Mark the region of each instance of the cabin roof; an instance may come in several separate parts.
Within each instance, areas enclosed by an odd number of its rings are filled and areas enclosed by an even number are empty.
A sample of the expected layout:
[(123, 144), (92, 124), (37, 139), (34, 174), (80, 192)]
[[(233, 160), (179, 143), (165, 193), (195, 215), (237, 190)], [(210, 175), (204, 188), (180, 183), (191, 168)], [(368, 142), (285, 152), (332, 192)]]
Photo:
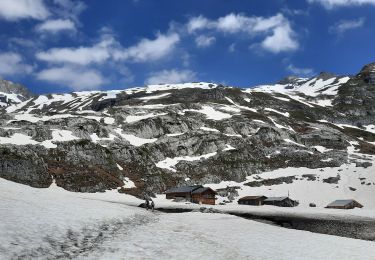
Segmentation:
[(197, 189), (192, 192), (192, 194), (197, 194), (202, 193), (206, 191), (210, 191), (209, 190), (215, 193), (217, 193), (210, 188), (208, 187), (201, 187)]
[(330, 203), (328, 206), (345, 206), (353, 202), (359, 203), (352, 199), (348, 199), (346, 200), (336, 200)]
[(264, 200), (267, 201), (282, 201), (288, 198), (289, 197), (286, 196), (282, 197), (269, 197), (266, 199)]
[(267, 197), (262, 195), (258, 195), (254, 196), (246, 196), (239, 199), (240, 200), (254, 200), (262, 198), (266, 198), (267, 200)]
[(195, 190), (204, 187), (201, 185), (194, 185), (190, 186), (184, 186), (172, 188), (167, 190), (165, 193), (189, 193), (194, 191)]

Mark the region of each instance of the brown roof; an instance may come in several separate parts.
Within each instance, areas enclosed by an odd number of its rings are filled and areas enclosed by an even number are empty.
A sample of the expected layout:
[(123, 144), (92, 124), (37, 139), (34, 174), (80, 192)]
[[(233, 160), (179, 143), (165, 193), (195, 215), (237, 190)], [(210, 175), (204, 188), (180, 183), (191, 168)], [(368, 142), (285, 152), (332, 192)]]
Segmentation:
[(204, 186), (198, 185), (193, 185), (191, 186), (185, 186), (172, 188), (164, 192), (167, 194), (170, 193), (189, 193), (193, 192), (193, 191), (203, 187)]
[(199, 188), (193, 191), (192, 194), (200, 194), (207, 191), (211, 191), (216, 194), (216, 192), (210, 188), (208, 187), (202, 187), (200, 188)]
[(240, 200), (253, 200), (262, 199), (262, 198), (266, 199), (268, 197), (261, 195), (257, 195), (259, 196), (246, 196), (239, 199)]
[(360, 204), (360, 203), (353, 199), (349, 199), (345, 200), (338, 200), (334, 201), (327, 206), (328, 207), (342, 207), (352, 204), (350, 203), (354, 203), (357, 207), (362, 207), (364, 206)]

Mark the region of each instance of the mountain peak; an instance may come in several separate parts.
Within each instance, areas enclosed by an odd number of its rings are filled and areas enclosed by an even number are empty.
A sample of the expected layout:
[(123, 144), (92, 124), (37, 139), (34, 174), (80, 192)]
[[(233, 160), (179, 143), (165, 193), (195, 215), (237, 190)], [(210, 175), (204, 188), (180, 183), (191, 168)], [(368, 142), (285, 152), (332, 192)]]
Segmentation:
[(288, 76), (286, 77), (285, 77), (278, 81), (277, 84), (285, 85), (290, 84), (294, 84), (301, 81), (301, 78), (300, 78), (296, 76)]
[(9, 81), (2, 79), (0, 79), (0, 106), (3, 106), (8, 104), (17, 103), (24, 101), (32, 97), (33, 95), (27, 88), (19, 84)]
[(323, 71), (324, 72), (320, 72), (317, 78), (319, 79), (323, 79), (324, 81), (328, 79), (337, 77), (338, 76), (332, 73)]
[(9, 81), (8, 80), (0, 79), (0, 92), (8, 94), (18, 94), (24, 96), (25, 98), (29, 98), (33, 96), (33, 95), (27, 88), (20, 84)]
[(360, 72), (356, 77), (364, 80), (366, 83), (375, 84), (375, 62), (368, 64), (363, 67)]

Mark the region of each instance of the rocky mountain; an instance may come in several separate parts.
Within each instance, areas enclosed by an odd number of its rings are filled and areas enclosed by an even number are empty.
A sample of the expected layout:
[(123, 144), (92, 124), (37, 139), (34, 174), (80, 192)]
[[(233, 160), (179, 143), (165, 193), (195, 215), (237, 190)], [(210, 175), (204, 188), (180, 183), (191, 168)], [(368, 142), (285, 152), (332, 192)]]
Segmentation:
[[(275, 84), (243, 89), (202, 82), (196, 83), (153, 85), (123, 90), (75, 92), (67, 94), (51, 94), (32, 97), (22, 89), (17, 93), (5, 88), (0, 88), (2, 92), (17, 94), (26, 98), (4, 103), (0, 115), (0, 177), (35, 187), (48, 187), (54, 182), (68, 191), (93, 192), (115, 189), (138, 196), (161, 193), (171, 186), (184, 184), (229, 182), (244, 185), (268, 185), (264, 180), (257, 178), (262, 172), (291, 168), (295, 169), (301, 167), (317, 170), (315, 176), (323, 169), (329, 169), (351, 163), (362, 169), (373, 166), (375, 152), (375, 106), (373, 102), (375, 93), (375, 63), (366, 66), (355, 77), (343, 77), (324, 73), (309, 79), (289, 77)], [(280, 183), (294, 181), (289, 179), (280, 179), (275, 175), (271, 182)], [(339, 173), (324, 183), (337, 184)], [(318, 176), (301, 177), (322, 182)], [(228, 195), (229, 191), (221, 191)]]
[(9, 106), (9, 105), (19, 103), (26, 100), (31, 98), (33, 96), (31, 92), (28, 89), (21, 85), (13, 82), (1, 79), (0, 80), (0, 107)]

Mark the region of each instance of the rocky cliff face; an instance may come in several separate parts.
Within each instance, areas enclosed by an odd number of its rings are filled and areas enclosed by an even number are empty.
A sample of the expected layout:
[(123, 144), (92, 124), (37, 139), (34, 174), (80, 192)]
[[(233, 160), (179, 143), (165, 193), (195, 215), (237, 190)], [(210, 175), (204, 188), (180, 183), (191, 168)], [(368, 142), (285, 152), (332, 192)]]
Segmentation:
[(368, 124), (373, 124), (375, 116), (375, 106), (374, 102), (375, 94), (375, 63), (371, 63), (363, 67), (359, 74), (358, 74), (341, 87), (338, 92), (338, 96), (334, 100), (334, 104), (336, 109), (343, 112), (346, 116), (344, 120), (352, 124), (356, 124), (360, 126)]
[(339, 166), (348, 162), (355, 162), (364, 167), (371, 165), (368, 156), (375, 154), (374, 106), (372, 102), (375, 94), (371, 65), (355, 77), (341, 77), (325, 74), (309, 79), (285, 79), (276, 84), (243, 89), (207, 83), (156, 85), (117, 91), (99, 91), (44, 95), (33, 97), (24, 102), (4, 106), (0, 118), (0, 177), (37, 187), (47, 187), (53, 182), (69, 191), (93, 192), (116, 188), (124, 192), (139, 196), (163, 192), (167, 188), (175, 185), (199, 183), (217, 183), (223, 181), (243, 182), (249, 176), (270, 170), (291, 167), (325, 168)]
[(1, 79), (0, 80), (0, 107), (5, 106), (10, 106), (8, 105), (19, 103), (26, 100), (31, 98), (33, 96), (31, 92), (28, 89), (21, 85), (13, 82)]

